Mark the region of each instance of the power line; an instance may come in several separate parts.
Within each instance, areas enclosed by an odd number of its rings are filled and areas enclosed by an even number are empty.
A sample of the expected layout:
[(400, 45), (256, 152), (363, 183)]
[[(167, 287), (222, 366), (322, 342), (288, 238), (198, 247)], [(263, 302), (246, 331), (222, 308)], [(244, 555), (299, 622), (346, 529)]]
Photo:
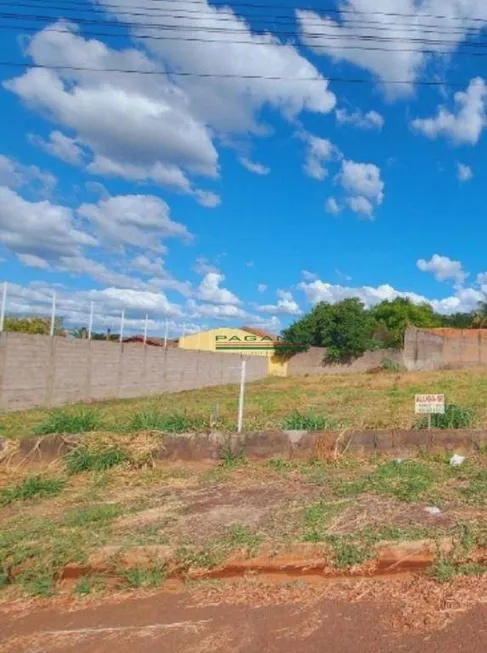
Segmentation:
[[(432, 18), (441, 20), (445, 20), (487, 23), (487, 18), (464, 16), (460, 16), (449, 14), (441, 14), (394, 12), (360, 10), (353, 8), (339, 8), (321, 5), (310, 5), (306, 7), (294, 5), (276, 4), (270, 4), (239, 2), (226, 2), (221, 4), (206, 5), (220, 10), (224, 8), (251, 8), (267, 10), (273, 9), (321, 12), (338, 15), (372, 15), (379, 16), (418, 18)], [(199, 0), (150, 0), (151, 2), (167, 4), (172, 2), (178, 5), (194, 5), (200, 7), (203, 3)], [(71, 4), (81, 4), (83, 3), (71, 0), (63, 0), (63, 2)], [(109, 5), (116, 8), (121, 5)], [(102, 3), (101, 6), (109, 6), (108, 4)]]
[[(120, 28), (127, 27), (138, 29), (162, 31), (183, 31), (210, 33), (229, 35), (238, 34), (248, 34), (248, 29), (230, 29), (219, 27), (198, 26), (193, 24), (182, 25), (178, 24), (167, 25), (162, 23), (120, 23), (112, 21), (106, 21), (91, 19), (77, 18), (76, 22), (82, 25), (91, 25)], [(399, 42), (416, 43), (426, 45), (447, 45), (458, 46), (459, 42), (455, 40), (435, 40), (401, 36), (378, 36), (367, 34), (347, 34), (348, 39), (363, 41), (384, 42)], [(0, 18), (5, 18), (13, 20), (26, 20), (32, 22), (48, 22), (59, 18), (54, 16), (36, 15), (22, 15), (7, 13), (0, 13)], [(344, 37), (340, 34), (325, 32), (307, 32), (300, 37), (307, 39), (317, 39), (340, 40)], [(272, 36), (289, 37), (296, 37), (300, 35), (295, 31), (273, 31)], [(487, 42), (472, 42), (466, 41), (461, 45), (465, 46), (482, 47), (487, 46)]]
[[(231, 22), (239, 18), (256, 22), (262, 22), (287, 26), (293, 26), (297, 20), (294, 16), (237, 16), (229, 11), (227, 17), (208, 12), (200, 12), (195, 10), (177, 9), (178, 12), (185, 12), (175, 14), (168, 10), (156, 8), (159, 12), (155, 14), (144, 12), (129, 12), (117, 9), (116, 12), (117, 16), (126, 16), (146, 18), (160, 17), (164, 18), (190, 20), (194, 16), (194, 20), (203, 20), (207, 17), (210, 21), (220, 23)], [(396, 21), (384, 24), (383, 21), (366, 21), (362, 19), (348, 19), (340, 27), (352, 27), (377, 31), (388, 31), (391, 26), (402, 31), (408, 31), (416, 33), (457, 34), (462, 35), (468, 32), (478, 33), (480, 27), (446, 28), (440, 25), (436, 26), (429, 23), (400, 23)], [(55, 4), (42, 5), (32, 4), (32, 0), (28, 3), (0, 2), (0, 6), (11, 6), (27, 8), (40, 8), (44, 10), (67, 11), (79, 11), (85, 13), (107, 15), (106, 10), (93, 7), (73, 7), (65, 5), (66, 0), (62, 0), (63, 5)], [(315, 23), (307, 21), (307, 26), (317, 27), (328, 26), (319, 21)], [(28, 14), (19, 13), (15, 16), (29, 18)], [(44, 16), (49, 19), (56, 20), (61, 16)], [(63, 17), (74, 20), (78, 20), (77, 16), (73, 17), (63, 15)], [(107, 7), (119, 7), (116, 5), (103, 5)], [(127, 23), (121, 19), (120, 23)]]
[[(152, 76), (209, 78), (224, 79), (258, 80), (273, 81), (285, 81), (322, 82), (357, 84), (377, 84), (375, 80), (360, 78), (330, 77), (317, 76), (299, 77), (251, 75), (228, 73), (203, 73), (191, 71), (169, 71), (111, 68), (94, 68), (78, 66), (56, 65), (47, 65), (24, 62), (0, 61), (0, 67), (27, 68), (54, 70), (62, 70), (78, 72), (109, 73), (134, 74)], [(463, 88), (469, 84), (470, 80), (459, 82), (445, 82), (438, 80), (380, 80), (380, 84), (391, 85), (413, 85), (433, 87), (456, 87)]]
[[(187, 42), (210, 43), (237, 45), (242, 44), (256, 46), (286, 47), (303, 45), (298, 40), (288, 43), (275, 42), (271, 43), (263, 41), (247, 40), (228, 40), (193, 37), (171, 36), (141, 35), (137, 35), (136, 39), (177, 42)], [(367, 47), (360, 45), (336, 45), (338, 46), (313, 45), (313, 50), (349, 50), (372, 51), (401, 53), (439, 54), (439, 50), (429, 50), (414, 48), (385, 48), (377, 46)], [(98, 37), (104, 37), (127, 38), (127, 34), (119, 33), (101, 32), (83, 31), (83, 36)], [(0, 30), (8, 30), (38, 32), (38, 28), (26, 26), (22, 27), (12, 25), (4, 25), (0, 24)], [(472, 51), (464, 51), (460, 50), (455, 53), (461, 56), (487, 56), (487, 51), (482, 51), (478, 52)], [(55, 28), (46, 28), (44, 32), (50, 32), (66, 34), (73, 34), (72, 30), (66, 30)]]

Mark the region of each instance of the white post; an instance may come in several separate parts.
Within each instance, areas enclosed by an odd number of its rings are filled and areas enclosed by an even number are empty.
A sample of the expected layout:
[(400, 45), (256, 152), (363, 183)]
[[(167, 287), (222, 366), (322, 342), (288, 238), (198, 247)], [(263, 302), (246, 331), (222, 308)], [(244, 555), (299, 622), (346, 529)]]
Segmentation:
[(51, 321), (50, 328), (50, 336), (52, 337), (54, 336), (55, 328), (55, 322), (56, 302), (56, 292), (53, 292), (52, 301)]
[(0, 315), (0, 333), (3, 332), (4, 328), (5, 315), (6, 307), (7, 292), (8, 286), (7, 282), (3, 282), (3, 290), (1, 306)]
[(125, 311), (126, 310), (122, 309), (121, 314), (120, 334), (119, 338), (119, 342), (122, 343), (123, 339), (124, 322), (125, 318)]
[(145, 317), (144, 329), (144, 333), (143, 342), (145, 346), (147, 340), (148, 324), (148, 315), (147, 313)]
[(237, 429), (238, 433), (242, 433), (243, 423), (244, 399), (245, 390), (246, 372), (246, 360), (242, 357), (241, 367), (240, 390), (239, 394), (238, 415), (238, 425)]
[(167, 349), (168, 331), (168, 321), (166, 317), (165, 323), (164, 342), (164, 348)]
[(94, 303), (92, 300), (90, 307), (90, 313), (88, 331), (88, 339), (91, 340), (92, 334), (93, 321), (94, 307)]

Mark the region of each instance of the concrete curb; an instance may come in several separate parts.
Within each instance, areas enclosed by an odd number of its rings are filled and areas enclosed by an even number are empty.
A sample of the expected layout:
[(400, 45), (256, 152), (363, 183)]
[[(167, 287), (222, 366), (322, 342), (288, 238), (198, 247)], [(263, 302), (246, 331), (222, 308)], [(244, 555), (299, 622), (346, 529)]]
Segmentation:
[[(368, 457), (375, 454), (402, 456), (413, 456), (422, 453), (456, 453), (465, 455), (479, 450), (483, 445), (487, 446), (487, 430), (376, 430), (331, 432), (327, 431), (297, 431), (268, 430), (241, 434), (213, 432), (206, 434), (185, 433), (164, 435), (160, 444), (156, 445), (153, 455), (156, 460), (167, 461), (177, 461), (220, 460), (223, 455), (241, 455), (250, 460), (264, 460), (272, 458), (281, 458), (289, 460), (305, 460), (310, 458), (331, 459), (344, 454)], [(28, 437), (19, 441), (18, 458), (26, 461), (51, 460), (62, 456), (84, 441), (82, 435), (69, 437), (57, 434), (40, 437)]]

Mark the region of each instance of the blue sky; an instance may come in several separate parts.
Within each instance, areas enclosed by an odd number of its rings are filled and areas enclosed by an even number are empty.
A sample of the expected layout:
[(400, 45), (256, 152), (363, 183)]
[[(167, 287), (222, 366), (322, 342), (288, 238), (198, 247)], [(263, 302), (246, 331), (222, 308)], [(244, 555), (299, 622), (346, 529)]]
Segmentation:
[[(475, 0), (383, 0), (378, 11), (374, 0), (325, 3), (332, 11), (304, 12), (295, 0), (270, 11), (188, 0), (110, 0), (82, 5), (58, 1), (42, 23), (27, 16), (41, 13), (39, 0), (29, 0), (34, 7), (14, 10), (24, 18), (0, 19), (0, 26), (16, 24), (16, 29), (1, 30), (2, 60), (27, 63), (25, 68), (1, 67), (0, 237), (3, 277), (9, 284), (8, 311), (46, 314), (55, 288), (59, 313), (73, 326), (85, 325), (93, 301), (96, 329), (116, 328), (123, 307), (128, 331), (141, 331), (147, 313), (150, 333), (161, 334), (167, 318), (172, 334), (218, 325), (251, 324), (278, 331), (318, 302), (358, 296), (368, 305), (403, 295), (430, 302), (442, 313), (473, 310), (487, 289), (484, 206), (486, 100), (485, 57), (464, 55), (481, 49), (487, 20), (487, 7)], [(190, 72), (233, 75), (231, 79), (113, 73), (52, 69), (63, 65), (76, 68)], [(119, 38), (91, 35), (108, 31), (123, 35)], [(332, 80), (366, 79), (363, 85)], [(423, 86), (421, 80), (433, 80), (437, 86)], [(173, 39), (142, 39), (147, 34)], [(100, 22), (88, 26), (75, 18)], [(196, 35), (207, 42), (188, 41)], [(281, 45), (292, 36), (294, 45)]]

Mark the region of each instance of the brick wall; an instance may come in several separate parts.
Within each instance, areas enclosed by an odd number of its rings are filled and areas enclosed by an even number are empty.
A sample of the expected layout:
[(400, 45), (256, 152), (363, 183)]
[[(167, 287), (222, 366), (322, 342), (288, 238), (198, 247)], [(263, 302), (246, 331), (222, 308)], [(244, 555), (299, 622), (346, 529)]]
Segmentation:
[[(114, 342), (81, 340), (15, 333), (2, 333), (0, 339), (0, 409), (6, 411), (20, 410), (40, 406), (53, 406), (67, 403), (116, 398), (146, 396), (216, 385), (240, 382), (240, 355), (234, 354), (161, 348), (132, 343), (119, 344)], [(267, 373), (267, 357), (247, 357), (247, 380), (252, 381), (265, 377)]]
[(297, 354), (291, 357), (288, 362), (287, 376), (322, 375), (328, 375), (367, 372), (372, 369), (379, 367), (384, 359), (388, 359), (403, 365), (402, 351), (393, 349), (386, 349), (367, 352), (362, 356), (345, 364), (339, 364), (333, 365), (324, 363), (324, 359), (326, 352), (325, 348), (313, 347), (307, 351)]
[(476, 330), (446, 329), (427, 329), (409, 328), (405, 334), (404, 359), (407, 369), (420, 371), (424, 370), (445, 369), (468, 368), (487, 364), (487, 329)]

